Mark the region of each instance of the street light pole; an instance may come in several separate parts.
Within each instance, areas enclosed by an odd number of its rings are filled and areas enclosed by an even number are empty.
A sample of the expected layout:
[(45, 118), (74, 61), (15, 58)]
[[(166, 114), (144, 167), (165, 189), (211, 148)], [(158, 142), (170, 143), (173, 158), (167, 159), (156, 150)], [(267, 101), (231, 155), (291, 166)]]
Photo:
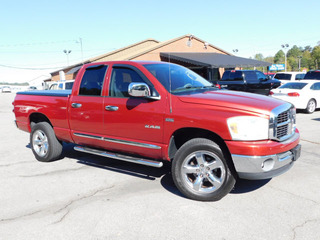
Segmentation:
[(63, 52), (66, 54), (67, 58), (67, 66), (69, 66), (69, 57), (68, 56), (71, 52), (71, 50), (64, 50)]
[[(287, 53), (285, 50), (285, 73), (287, 70), (287, 55), (286, 57)], [(289, 45), (290, 44), (282, 44), (281, 47), (285, 49), (284, 50), (288, 49)]]
[(301, 62), (302, 56), (298, 56), (298, 65), (299, 73), (301, 70)]

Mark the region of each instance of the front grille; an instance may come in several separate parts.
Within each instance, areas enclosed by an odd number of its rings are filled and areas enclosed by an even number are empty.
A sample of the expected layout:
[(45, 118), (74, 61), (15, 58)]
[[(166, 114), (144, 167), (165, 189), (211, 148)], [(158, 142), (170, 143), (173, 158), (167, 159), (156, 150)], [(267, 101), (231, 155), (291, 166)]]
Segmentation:
[(281, 138), (286, 136), (287, 134), (288, 136), (288, 124), (280, 126), (277, 127), (277, 135), (276, 135), (278, 139), (282, 139)]
[(280, 113), (277, 118), (277, 123), (279, 124), (287, 121), (289, 116), (289, 111), (285, 111), (285, 112)]
[(283, 141), (291, 137), (295, 132), (295, 109), (292, 105), (288, 103), (280, 106), (274, 109), (273, 110), (270, 119), (269, 137), (272, 139), (279, 141)]

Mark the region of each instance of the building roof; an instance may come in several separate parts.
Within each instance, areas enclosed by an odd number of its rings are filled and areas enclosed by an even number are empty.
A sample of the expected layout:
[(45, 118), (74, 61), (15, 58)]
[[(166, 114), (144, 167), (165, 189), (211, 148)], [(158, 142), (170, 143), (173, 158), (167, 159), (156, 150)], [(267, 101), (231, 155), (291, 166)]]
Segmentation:
[(246, 67), (254, 67), (269, 66), (273, 64), (267, 62), (251, 59), (228, 55), (216, 53), (190, 52), (164, 52), (159, 55), (167, 60), (179, 61), (198, 66), (202, 66), (214, 68), (225, 68)]
[(208, 46), (210, 46), (228, 55), (232, 55), (232, 54), (213, 45), (208, 43), (201, 39), (190, 34), (185, 34), (187, 35), (180, 36), (180, 37), (169, 40), (168, 41), (160, 42), (158, 44), (151, 46), (143, 51), (139, 52), (138, 51), (136, 55), (133, 55), (129, 58), (125, 60), (130, 60), (134, 58), (138, 57), (147, 53), (171, 44), (184, 38), (188, 37), (188, 38), (192, 36), (192, 38), (201, 42), (208, 44)]

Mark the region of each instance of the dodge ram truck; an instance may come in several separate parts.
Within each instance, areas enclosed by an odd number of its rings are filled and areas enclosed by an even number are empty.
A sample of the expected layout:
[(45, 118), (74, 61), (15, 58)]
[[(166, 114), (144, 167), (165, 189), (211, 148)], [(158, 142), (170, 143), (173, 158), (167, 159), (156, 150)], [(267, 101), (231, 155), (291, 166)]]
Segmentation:
[(64, 142), (75, 143), (74, 149), (78, 151), (154, 167), (162, 167), (164, 162), (170, 162), (173, 180), (179, 191), (188, 198), (203, 201), (217, 201), (229, 193), (234, 187), (237, 178), (250, 179), (268, 179), (286, 172), (300, 156), (301, 148), (299, 143), (300, 135), (296, 125), (296, 111), (293, 105), (280, 100), (256, 94), (218, 89), (206, 80), (187, 68), (172, 63), (140, 61), (114, 61), (86, 64), (80, 69), (75, 80), (72, 90), (50, 91), (36, 91), (18, 92), (13, 103), (16, 124), (19, 129), (30, 133), (30, 145), (35, 158), (40, 161), (48, 162), (61, 158)]

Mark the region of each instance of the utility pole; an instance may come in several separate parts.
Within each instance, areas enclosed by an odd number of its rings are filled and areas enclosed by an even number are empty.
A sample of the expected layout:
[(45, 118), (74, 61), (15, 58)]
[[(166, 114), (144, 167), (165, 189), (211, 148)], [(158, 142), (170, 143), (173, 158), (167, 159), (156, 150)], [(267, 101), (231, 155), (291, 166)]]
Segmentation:
[(301, 62), (302, 56), (298, 56), (298, 65), (299, 73), (301, 70)]
[[(285, 51), (285, 73), (287, 70), (287, 51)], [(285, 49), (284, 50), (288, 49), (289, 45), (290, 44), (282, 44), (281, 47)]]

